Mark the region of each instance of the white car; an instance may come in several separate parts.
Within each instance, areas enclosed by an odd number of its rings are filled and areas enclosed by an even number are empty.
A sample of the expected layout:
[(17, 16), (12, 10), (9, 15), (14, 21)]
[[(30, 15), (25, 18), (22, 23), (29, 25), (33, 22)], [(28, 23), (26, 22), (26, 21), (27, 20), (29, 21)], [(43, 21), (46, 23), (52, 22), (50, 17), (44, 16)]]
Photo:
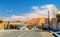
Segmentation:
[(19, 29), (21, 30), (25, 30), (27, 28), (24, 26)]
[(56, 37), (60, 37), (60, 31), (49, 31)]
[(52, 34), (56, 37), (60, 37), (60, 32), (55, 32)]

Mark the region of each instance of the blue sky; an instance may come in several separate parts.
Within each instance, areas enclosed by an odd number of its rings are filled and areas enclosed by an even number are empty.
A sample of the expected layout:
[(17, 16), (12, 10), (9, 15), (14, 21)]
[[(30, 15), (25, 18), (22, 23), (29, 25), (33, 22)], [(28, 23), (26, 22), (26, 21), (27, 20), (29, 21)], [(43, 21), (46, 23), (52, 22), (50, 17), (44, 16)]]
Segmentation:
[[(60, 0), (0, 0), (0, 17), (8, 17), (14, 15), (20, 16), (21, 15), (26, 14), (32, 11), (32, 8), (30, 7), (35, 6), (39, 6), (47, 4), (54, 4), (59, 10), (60, 8)], [(12, 10), (12, 12), (7, 12), (7, 10)]]

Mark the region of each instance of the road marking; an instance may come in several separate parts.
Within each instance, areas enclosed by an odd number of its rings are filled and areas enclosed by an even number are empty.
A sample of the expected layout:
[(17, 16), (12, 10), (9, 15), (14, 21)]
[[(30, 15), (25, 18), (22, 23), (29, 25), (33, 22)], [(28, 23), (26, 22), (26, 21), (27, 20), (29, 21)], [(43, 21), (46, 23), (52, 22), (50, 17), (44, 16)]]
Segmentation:
[(25, 32), (18, 36), (18, 37), (22, 37), (24, 35), (30, 31), (26, 32)]

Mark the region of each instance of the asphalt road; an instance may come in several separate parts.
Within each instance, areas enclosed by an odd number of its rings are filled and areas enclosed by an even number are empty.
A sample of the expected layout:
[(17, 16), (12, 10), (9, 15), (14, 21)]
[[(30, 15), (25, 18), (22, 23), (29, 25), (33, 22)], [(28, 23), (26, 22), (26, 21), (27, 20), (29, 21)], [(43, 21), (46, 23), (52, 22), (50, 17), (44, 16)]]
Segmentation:
[(39, 31), (30, 30), (28, 31), (13, 31), (4, 35), (0, 35), (0, 37), (42, 37), (42, 34), (40, 32), (42, 31), (37, 30)]

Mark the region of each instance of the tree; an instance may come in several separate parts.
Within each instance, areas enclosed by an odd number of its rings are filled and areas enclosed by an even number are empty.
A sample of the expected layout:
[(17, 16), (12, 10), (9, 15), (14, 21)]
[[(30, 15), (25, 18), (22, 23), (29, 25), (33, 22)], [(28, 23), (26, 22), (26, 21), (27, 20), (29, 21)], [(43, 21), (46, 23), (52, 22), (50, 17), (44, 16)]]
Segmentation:
[(2, 21), (4, 20), (0, 20), (0, 23), (4, 22)]
[(57, 17), (60, 18), (60, 14), (57, 14)]

